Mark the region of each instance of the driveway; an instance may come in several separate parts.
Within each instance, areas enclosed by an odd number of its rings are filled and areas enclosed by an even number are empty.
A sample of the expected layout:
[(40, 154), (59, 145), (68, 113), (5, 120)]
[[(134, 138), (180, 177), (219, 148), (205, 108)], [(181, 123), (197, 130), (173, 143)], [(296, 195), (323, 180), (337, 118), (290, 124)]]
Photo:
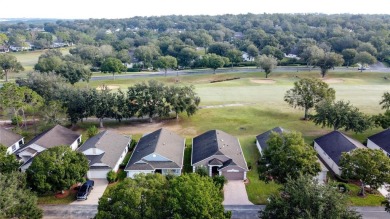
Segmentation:
[(254, 205), (248, 199), (248, 198), (244, 182), (241, 180), (229, 180), (227, 184), (224, 187), (224, 198), (223, 205)]
[(108, 184), (108, 181), (105, 179), (92, 179), (90, 180), (94, 180), (94, 187), (90, 194), (89, 195), (87, 200), (79, 201), (76, 200), (69, 205), (98, 205), (99, 198), (102, 197), (105, 190)]

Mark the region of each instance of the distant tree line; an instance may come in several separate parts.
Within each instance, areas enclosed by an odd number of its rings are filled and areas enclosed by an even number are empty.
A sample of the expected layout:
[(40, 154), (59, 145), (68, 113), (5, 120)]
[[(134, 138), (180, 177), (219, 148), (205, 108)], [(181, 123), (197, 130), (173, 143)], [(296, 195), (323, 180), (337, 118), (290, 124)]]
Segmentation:
[[(194, 86), (168, 86), (153, 80), (146, 82), (139, 83), (129, 87), (127, 93), (119, 89), (117, 92), (112, 92), (107, 86), (103, 86), (98, 89), (92, 88), (80, 88), (72, 86), (66, 83), (63, 78), (52, 73), (43, 74), (37, 73), (30, 73), (27, 79), (22, 79), (16, 80), (20, 87), (27, 87), (41, 96), (46, 102), (45, 107), (54, 109), (48, 111), (50, 121), (58, 121), (57, 115), (49, 114), (57, 111), (59, 103), (64, 111), (65, 110), (70, 122), (74, 124), (88, 117), (95, 117), (99, 119), (101, 128), (103, 125), (103, 118), (111, 118), (118, 121), (135, 116), (140, 117), (148, 117), (151, 122), (154, 117), (167, 117), (173, 111), (178, 119), (179, 113), (186, 112), (189, 117), (196, 113), (200, 100), (194, 90)], [(7, 89), (3, 89), (5, 93)]]

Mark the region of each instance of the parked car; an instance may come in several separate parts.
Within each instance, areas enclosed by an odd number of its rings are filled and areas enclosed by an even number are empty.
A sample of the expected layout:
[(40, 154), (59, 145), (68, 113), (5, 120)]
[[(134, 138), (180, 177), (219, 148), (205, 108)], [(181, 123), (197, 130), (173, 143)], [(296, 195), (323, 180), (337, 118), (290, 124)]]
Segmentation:
[(88, 180), (79, 188), (76, 198), (77, 196), (77, 200), (86, 200), (88, 196), (93, 188), (94, 184), (94, 181), (92, 180)]

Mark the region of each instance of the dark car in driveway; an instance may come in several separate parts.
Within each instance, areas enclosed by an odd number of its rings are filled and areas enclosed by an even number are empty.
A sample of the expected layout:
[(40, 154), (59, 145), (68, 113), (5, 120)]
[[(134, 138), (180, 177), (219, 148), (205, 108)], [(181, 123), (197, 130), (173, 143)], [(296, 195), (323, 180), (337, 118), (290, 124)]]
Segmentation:
[(92, 180), (87, 180), (79, 189), (77, 193), (77, 200), (86, 200), (88, 196), (93, 188), (94, 184), (94, 181)]

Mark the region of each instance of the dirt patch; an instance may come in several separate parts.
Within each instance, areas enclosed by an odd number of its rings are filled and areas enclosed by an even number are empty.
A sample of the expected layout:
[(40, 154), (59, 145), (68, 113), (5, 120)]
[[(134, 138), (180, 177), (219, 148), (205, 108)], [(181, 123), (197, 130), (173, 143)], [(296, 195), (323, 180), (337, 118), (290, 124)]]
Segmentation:
[(276, 83), (276, 81), (272, 79), (251, 79), (251, 82), (261, 84), (272, 84)]
[(123, 126), (112, 128), (108, 128), (123, 134), (131, 134), (129, 135), (138, 134), (143, 134), (141, 135), (155, 131), (161, 128), (165, 128), (178, 134), (185, 136), (193, 136), (198, 134), (194, 127), (189, 127), (185, 128), (180, 124), (180, 120), (172, 119), (169, 120), (155, 121), (151, 123), (149, 122), (135, 122), (125, 126)]
[[(107, 88), (111, 90), (117, 89), (120, 87), (117, 85), (107, 85)], [(104, 87), (100, 86), (95, 89), (99, 90), (102, 90), (103, 88)]]
[(342, 83), (346, 82), (342, 79), (336, 78), (328, 78), (326, 79), (322, 79), (323, 81), (330, 84), (338, 83)]

